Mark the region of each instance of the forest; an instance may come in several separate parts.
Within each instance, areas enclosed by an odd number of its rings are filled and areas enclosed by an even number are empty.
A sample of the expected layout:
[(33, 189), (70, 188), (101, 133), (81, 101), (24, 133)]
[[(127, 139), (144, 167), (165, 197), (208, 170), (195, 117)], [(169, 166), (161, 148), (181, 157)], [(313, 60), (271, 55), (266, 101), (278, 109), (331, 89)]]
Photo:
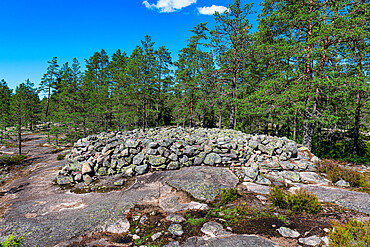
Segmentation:
[(52, 58), (37, 88), (29, 79), (19, 84), (13, 92), (3, 79), (0, 83), (0, 140), (4, 143), (10, 134), (21, 136), (23, 131), (32, 130), (41, 125), (56, 144), (73, 142), (82, 137), (104, 131), (118, 131), (137, 128), (143, 129), (166, 126), (229, 128), (251, 133), (262, 133), (278, 136), (285, 136), (302, 144), (320, 157), (333, 158), (362, 163), (370, 162), (370, 87), (369, 83), (370, 55), (370, 2), (365, 0), (265, 0), (254, 32), (248, 19), (252, 12), (250, 4), (242, 4), (240, 0), (235, 0), (224, 13), (214, 13), (215, 25), (211, 27), (206, 23), (200, 23), (192, 29), (186, 46), (178, 52), (178, 59), (174, 62), (170, 51), (164, 45), (155, 43), (150, 36), (145, 36), (130, 55), (119, 49), (111, 56), (101, 49), (85, 59), (86, 69), (82, 70), (79, 60), (75, 59), (64, 64), (58, 64), (57, 57)]

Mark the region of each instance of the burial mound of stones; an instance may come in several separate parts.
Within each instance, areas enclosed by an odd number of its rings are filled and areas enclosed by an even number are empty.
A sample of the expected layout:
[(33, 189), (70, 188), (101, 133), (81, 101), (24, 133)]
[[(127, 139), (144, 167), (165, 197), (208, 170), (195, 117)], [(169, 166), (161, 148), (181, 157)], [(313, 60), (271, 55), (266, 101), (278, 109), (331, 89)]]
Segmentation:
[(252, 135), (237, 131), (224, 129), (186, 128), (158, 128), (145, 131), (139, 130), (105, 133), (89, 136), (78, 141), (66, 157), (66, 164), (54, 180), (60, 185), (74, 184), (83, 182), (89, 184), (95, 179), (106, 176), (117, 175), (124, 177), (139, 175), (158, 170), (173, 170), (191, 166), (220, 166), (229, 167), (240, 179), (261, 184), (269, 184), (271, 178), (282, 179), (287, 179), (293, 182), (301, 182), (300, 172), (312, 172), (316, 169), (314, 163), (320, 160), (303, 147), (298, 150), (295, 142), (284, 137), (280, 138), (266, 135)]

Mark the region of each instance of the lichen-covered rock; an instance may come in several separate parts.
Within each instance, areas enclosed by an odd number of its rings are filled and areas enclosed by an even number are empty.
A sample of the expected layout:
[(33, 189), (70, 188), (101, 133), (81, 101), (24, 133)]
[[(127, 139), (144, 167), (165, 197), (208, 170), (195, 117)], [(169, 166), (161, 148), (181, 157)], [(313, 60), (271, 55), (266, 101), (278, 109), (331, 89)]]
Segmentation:
[(301, 181), (301, 177), (299, 173), (298, 172), (288, 171), (284, 171), (283, 173), (282, 171), (282, 176), (287, 179), (293, 182), (299, 182)]
[(148, 155), (148, 161), (150, 165), (155, 166), (157, 167), (165, 164), (166, 160), (166, 158), (158, 155), (159, 156), (152, 155)]
[(223, 229), (223, 225), (219, 223), (211, 221), (206, 223), (202, 226), (201, 231), (202, 232), (207, 235), (211, 237), (226, 235), (228, 233)]
[(216, 164), (220, 164), (221, 162), (221, 158), (219, 154), (213, 153), (209, 153), (205, 158), (204, 162), (206, 165), (210, 165), (212, 166)]
[(245, 177), (248, 178), (245, 180), (249, 181), (247, 180), (255, 181), (259, 173), (259, 169), (257, 164), (253, 163), (250, 167), (245, 167), (244, 170)]
[(56, 183), (60, 185), (65, 185), (73, 183), (74, 180), (73, 180), (72, 176), (62, 176), (60, 175), (56, 177)]
[(182, 233), (184, 233), (181, 225), (179, 224), (172, 224), (168, 229), (169, 232), (176, 236), (180, 236), (184, 234)]
[(137, 155), (133, 157), (133, 159), (132, 163), (135, 165), (141, 165), (145, 157), (146, 156), (142, 153), (141, 153), (137, 154)]
[(140, 165), (135, 167), (135, 172), (139, 175), (145, 174), (148, 169), (148, 165), (146, 164), (142, 164), (144, 165)]
[(168, 216), (167, 215), (166, 219), (175, 223), (181, 223), (185, 221), (186, 219), (180, 215), (176, 214), (172, 214)]
[(270, 185), (271, 183), (271, 181), (265, 177), (261, 175), (258, 175), (256, 181), (257, 184), (266, 185)]
[(92, 181), (92, 177), (90, 175), (86, 174), (84, 175), (83, 176), (83, 180), (86, 184), (90, 184)]

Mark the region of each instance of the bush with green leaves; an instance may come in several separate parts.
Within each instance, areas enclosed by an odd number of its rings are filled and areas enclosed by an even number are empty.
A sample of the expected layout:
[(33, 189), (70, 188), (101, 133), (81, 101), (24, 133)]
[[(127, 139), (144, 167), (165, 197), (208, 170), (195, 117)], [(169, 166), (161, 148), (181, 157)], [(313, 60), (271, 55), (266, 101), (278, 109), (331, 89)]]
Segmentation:
[(360, 222), (354, 219), (352, 219), (346, 224), (333, 223), (334, 228), (329, 234), (330, 247), (359, 247), (370, 246), (370, 221), (364, 222)]
[(285, 193), (282, 188), (275, 186), (271, 188), (270, 195), (270, 200), (272, 205), (280, 208), (289, 210), (290, 213), (295, 214), (301, 214), (305, 212), (311, 214), (318, 214), (321, 210), (321, 204), (316, 196), (302, 189), (297, 190), (293, 193)]
[(220, 194), (221, 200), (218, 205), (221, 206), (223, 206), (230, 202), (234, 202), (240, 195), (240, 194), (237, 188), (230, 188), (226, 189), (222, 189)]
[(6, 240), (2, 242), (0, 242), (0, 247), (16, 247), (21, 246), (25, 237), (25, 235), (24, 235), (17, 237), (16, 236), (12, 234)]
[(328, 160), (324, 160), (322, 161), (316, 163), (316, 164), (318, 172), (323, 173), (325, 173), (330, 180), (334, 183), (342, 179), (346, 181), (353, 187), (369, 187), (370, 185), (369, 181), (361, 173), (350, 168), (345, 168), (332, 161)]

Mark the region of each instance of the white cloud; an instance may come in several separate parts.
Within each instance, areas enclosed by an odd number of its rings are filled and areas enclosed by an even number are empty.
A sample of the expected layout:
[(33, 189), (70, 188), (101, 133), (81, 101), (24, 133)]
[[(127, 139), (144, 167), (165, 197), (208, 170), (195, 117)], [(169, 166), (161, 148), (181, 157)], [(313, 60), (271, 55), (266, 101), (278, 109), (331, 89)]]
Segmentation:
[(197, 2), (197, 0), (158, 0), (156, 4), (151, 4), (147, 1), (143, 1), (143, 5), (144, 4), (146, 8), (153, 9), (158, 9), (161, 11), (159, 12), (164, 12), (168, 13), (169, 12), (174, 12), (188, 6)]
[(210, 7), (202, 7), (198, 8), (199, 13), (205, 15), (212, 15), (216, 12), (222, 13), (226, 11), (227, 9), (228, 11), (228, 8), (223, 6), (219, 6), (213, 5)]

